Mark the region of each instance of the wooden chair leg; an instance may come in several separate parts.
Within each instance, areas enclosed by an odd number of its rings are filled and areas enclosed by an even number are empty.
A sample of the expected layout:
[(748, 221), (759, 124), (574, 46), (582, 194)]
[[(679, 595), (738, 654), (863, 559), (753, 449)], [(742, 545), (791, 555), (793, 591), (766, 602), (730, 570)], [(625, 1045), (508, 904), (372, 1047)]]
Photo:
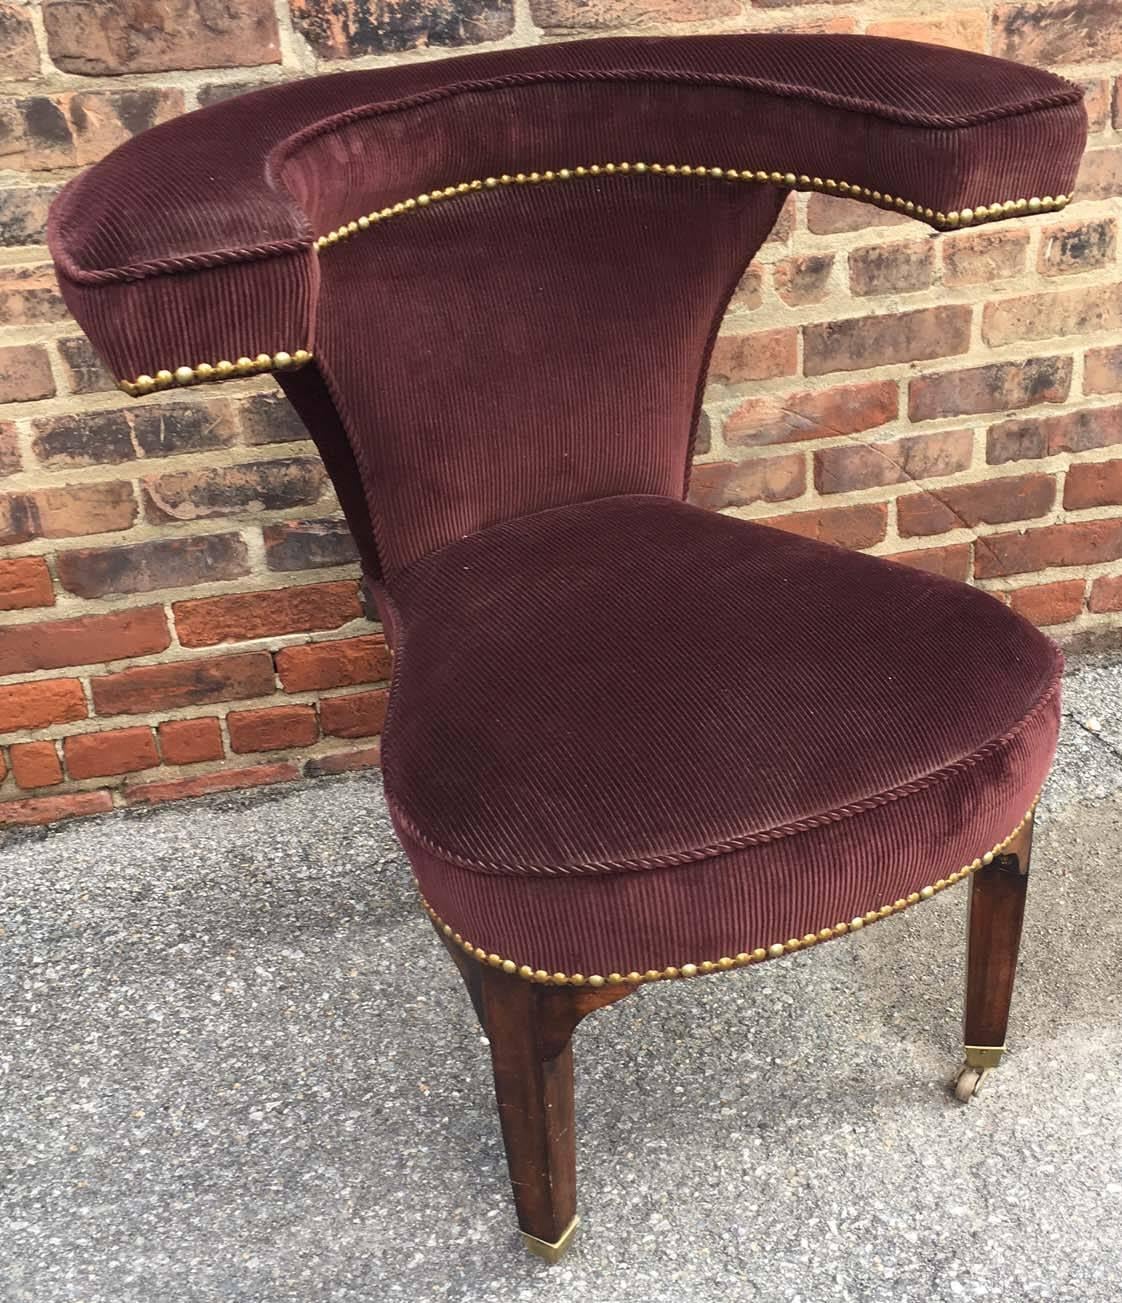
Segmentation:
[(965, 1063), (955, 1082), (955, 1095), (964, 1102), (978, 1093), (988, 1072), (998, 1065), (1005, 1047), (1006, 1033), (1013, 988), (1026, 899), (1034, 822), (1029, 820), (1009, 847), (973, 876), (969, 903), (966, 994), (964, 1027)]
[(576, 1153), (571, 1036), (578, 1023), (589, 1013), (625, 997), (633, 988), (626, 986), (593, 988), (553, 987), (532, 982), (480, 963), (440, 935), (460, 969), (491, 1047), (496, 1096), (519, 1225), (527, 1248), (549, 1262), (557, 1262), (571, 1242), (579, 1221), (576, 1212)]

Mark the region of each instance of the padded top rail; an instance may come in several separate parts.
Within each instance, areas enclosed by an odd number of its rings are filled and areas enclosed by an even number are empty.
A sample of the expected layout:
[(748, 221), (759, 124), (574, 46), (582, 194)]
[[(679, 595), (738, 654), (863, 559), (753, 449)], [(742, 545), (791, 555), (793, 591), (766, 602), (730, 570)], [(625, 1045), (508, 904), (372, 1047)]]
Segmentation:
[[(377, 239), (372, 227), (389, 216), (422, 220), (429, 203), (504, 184), (646, 172), (685, 176), (714, 186), (745, 182), (839, 194), (908, 213), (940, 230), (1065, 206), (1069, 198), (1087, 129), (1080, 88), (1047, 72), (961, 51), (885, 38), (774, 34), (596, 40), (512, 50), (288, 82), (213, 105), (143, 132), (66, 186), (52, 208), (48, 237), (66, 302), (130, 393), (297, 365), (312, 355), (320, 257), (347, 236)], [(573, 156), (578, 139), (590, 156)]]

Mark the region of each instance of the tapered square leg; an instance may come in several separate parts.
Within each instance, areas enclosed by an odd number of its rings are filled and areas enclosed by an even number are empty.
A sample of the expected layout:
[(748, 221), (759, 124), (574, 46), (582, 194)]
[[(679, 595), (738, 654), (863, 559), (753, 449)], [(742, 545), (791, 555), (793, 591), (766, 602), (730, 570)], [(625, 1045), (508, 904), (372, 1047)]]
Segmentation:
[(578, 1224), (576, 1209), (576, 1156), (572, 1032), (585, 1015), (627, 996), (632, 988), (625, 986), (593, 988), (556, 987), (529, 981), (477, 961), (441, 936), (460, 969), (490, 1045), (497, 1103), (519, 1226), (527, 1249), (550, 1262), (557, 1262), (571, 1243)]
[(969, 905), (967, 953), (967, 974), (964, 1028), (965, 1062), (955, 1081), (955, 1095), (965, 1102), (978, 1093), (988, 1073), (998, 1065), (1004, 1051), (1026, 900), (1034, 821), (1028, 819), (1007, 849), (973, 875)]

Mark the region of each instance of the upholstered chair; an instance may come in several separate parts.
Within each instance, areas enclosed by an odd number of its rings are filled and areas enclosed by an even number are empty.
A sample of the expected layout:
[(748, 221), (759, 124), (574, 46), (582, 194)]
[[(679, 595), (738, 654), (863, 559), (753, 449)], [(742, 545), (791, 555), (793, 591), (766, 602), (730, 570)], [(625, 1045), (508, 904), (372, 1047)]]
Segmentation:
[(272, 373), (314, 438), (334, 482), (395, 658), (383, 743), (385, 795), (429, 917), (460, 970), (489, 1041), (519, 1225), (531, 1249), (556, 1260), (577, 1226), (571, 1034), (583, 1016), (646, 985), (750, 968), (854, 933), (963, 882), (971, 895), (964, 1059), (956, 1091), (965, 1100), (1002, 1055), (1026, 888), (1034, 804), (1051, 762), (1059, 722), (1061, 657), (1051, 642), (995, 598), (953, 581), (685, 504), (707, 358), (728, 299), (793, 189), (839, 195), (914, 217), (938, 232), (1060, 209), (1068, 202), (1086, 129), (1079, 88), (1041, 70), (920, 44), (852, 36), (767, 35), (605, 40), (523, 49), (296, 81), (220, 103), (144, 132), (67, 186), (51, 211), (50, 242), (66, 301), (130, 396)]

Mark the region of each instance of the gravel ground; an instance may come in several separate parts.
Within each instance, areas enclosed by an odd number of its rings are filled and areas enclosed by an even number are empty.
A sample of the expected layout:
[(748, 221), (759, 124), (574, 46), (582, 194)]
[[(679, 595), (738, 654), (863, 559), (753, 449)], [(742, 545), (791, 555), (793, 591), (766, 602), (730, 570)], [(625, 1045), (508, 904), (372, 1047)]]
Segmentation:
[(26, 1303), (345, 1303), (381, 1299), (624, 1303), (857, 1300), (902, 1303), (991, 1298), (1117, 1303), (1122, 1242), (1122, 913), (1114, 880), (1122, 857), (1122, 667), (1087, 665), (1070, 675), (1063, 746), (1041, 816), (1009, 1059), (971, 1106), (956, 1105), (944, 1084), (958, 1061), (964, 891), (950, 892), (871, 931), (758, 970), (650, 989), (585, 1021), (576, 1038), (583, 1229), (569, 1257), (552, 1269), (527, 1256), (516, 1239), (483, 1041), (457, 977), (421, 914), (374, 779), (352, 777), (13, 834), (0, 851), (0, 1298)]

